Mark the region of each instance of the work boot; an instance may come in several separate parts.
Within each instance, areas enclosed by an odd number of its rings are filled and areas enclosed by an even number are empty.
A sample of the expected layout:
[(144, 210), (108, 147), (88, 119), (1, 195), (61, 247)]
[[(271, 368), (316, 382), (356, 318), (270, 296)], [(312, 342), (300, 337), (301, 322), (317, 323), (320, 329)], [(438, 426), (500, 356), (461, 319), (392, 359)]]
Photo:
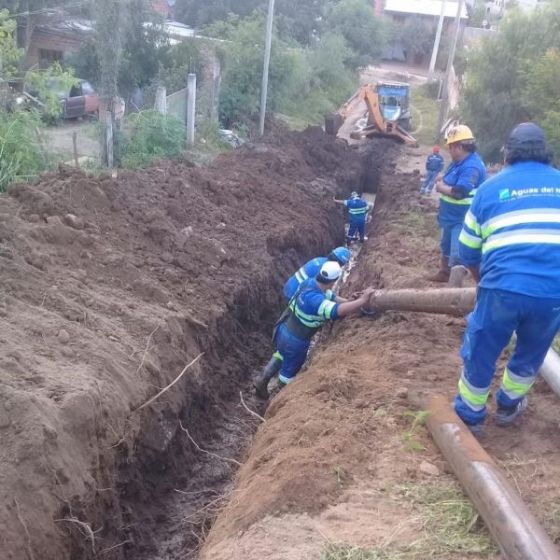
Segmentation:
[(506, 427), (512, 425), (516, 419), (524, 413), (528, 406), (528, 401), (527, 397), (525, 397), (520, 401), (513, 407), (509, 407), (509, 408), (498, 406), (495, 419), (496, 424), (501, 427)]
[(269, 382), (282, 367), (282, 361), (275, 356), (273, 356), (269, 361), (263, 370), (262, 374), (258, 378), (255, 383), (255, 392), (257, 397), (263, 400), (267, 400), (269, 398), (268, 387)]
[(467, 268), (462, 265), (456, 265), (451, 268), (449, 276), (449, 286), (458, 288), (463, 287), (464, 280), (468, 277), (468, 272)]
[(435, 275), (428, 277), (428, 280), (433, 282), (448, 283), (450, 276), (450, 268), (448, 262), (448, 258), (442, 256), (440, 264), (440, 269)]

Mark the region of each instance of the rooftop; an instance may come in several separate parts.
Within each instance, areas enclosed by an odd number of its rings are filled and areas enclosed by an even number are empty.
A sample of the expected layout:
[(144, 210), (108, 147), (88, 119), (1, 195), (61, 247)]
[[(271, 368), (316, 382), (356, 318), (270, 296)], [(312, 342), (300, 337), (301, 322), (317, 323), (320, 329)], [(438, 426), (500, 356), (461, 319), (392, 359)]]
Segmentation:
[[(441, 12), (442, 4), (442, 0), (386, 0), (385, 5), (385, 11), (388, 12), (429, 16), (439, 17)], [(451, 18), (455, 18), (458, 10), (458, 2), (454, 1), (447, 1), (445, 4), (445, 17)], [(463, 4), (461, 19), (468, 19), (467, 8)]]

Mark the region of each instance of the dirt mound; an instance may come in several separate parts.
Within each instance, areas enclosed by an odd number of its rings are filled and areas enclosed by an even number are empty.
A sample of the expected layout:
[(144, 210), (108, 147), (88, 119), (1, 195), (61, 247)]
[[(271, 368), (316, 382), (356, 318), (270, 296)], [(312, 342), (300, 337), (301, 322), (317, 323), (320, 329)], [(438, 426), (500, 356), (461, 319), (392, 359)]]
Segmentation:
[[(0, 201), (0, 305), (0, 431), (0, 525), (2, 529), (2, 558), (16, 559), (135, 558), (154, 550), (152, 526), (139, 524), (146, 515), (152, 524), (165, 523), (150, 506), (160, 476), (175, 468), (185, 477), (194, 476), (198, 453), (194, 446), (177, 438), (179, 417), (199, 444), (209, 444), (220, 425), (227, 421), (229, 402), (239, 402), (239, 391), (269, 351), (269, 332), (280, 304), (280, 283), (304, 259), (323, 253), (343, 239), (343, 217), (329, 201), (336, 191), (364, 180), (373, 153), (385, 151), (383, 142), (364, 150), (349, 149), (312, 129), (296, 135), (289, 133), (220, 157), (204, 170), (165, 161), (142, 172), (123, 172), (118, 179), (91, 176), (67, 169), (44, 177), (38, 185), (16, 185)], [(203, 357), (176, 386), (147, 408), (135, 410), (169, 383), (201, 352)], [(197, 470), (201, 485), (206, 479)]]
[[(444, 393), (452, 400), (461, 366), (458, 351), (465, 322), (461, 319), (423, 314), (389, 312), (378, 316), (340, 322), (329, 339), (316, 349), (304, 374), (274, 399), (266, 413), (266, 422), (260, 427), (248, 459), (238, 474), (232, 500), (219, 516), (201, 554), (201, 560), (305, 560), (319, 557), (328, 559), (356, 557), (388, 558), (495, 559), (500, 555), (422, 425), (420, 418), (407, 401), (407, 392), (422, 389)], [(371, 284), (381, 287), (429, 287), (425, 278), (438, 263), (438, 234), (435, 218), (436, 200), (419, 198), (417, 174), (386, 174), (377, 201), (368, 242), (345, 290), (350, 293)], [(560, 528), (557, 513), (560, 454), (553, 441), (558, 409), (557, 399), (541, 381), (532, 397), (531, 411), (520, 427), (506, 431), (490, 424), (482, 441), (552, 536), (559, 542)]]

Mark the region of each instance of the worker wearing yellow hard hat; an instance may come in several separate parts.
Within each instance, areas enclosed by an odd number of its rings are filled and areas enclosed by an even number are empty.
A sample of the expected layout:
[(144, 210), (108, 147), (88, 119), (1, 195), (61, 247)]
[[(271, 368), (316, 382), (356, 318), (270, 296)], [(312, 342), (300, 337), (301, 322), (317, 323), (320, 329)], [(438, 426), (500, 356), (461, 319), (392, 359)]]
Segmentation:
[(460, 266), (459, 257), (459, 237), (464, 219), (472, 201), (475, 190), (486, 178), (486, 168), (482, 160), (476, 151), (475, 138), (471, 129), (465, 125), (457, 125), (449, 130), (446, 142), (452, 161), (444, 173), (436, 179), (436, 191), (440, 193), (440, 203), (438, 215), (438, 223), (441, 230), (441, 256), (440, 269), (428, 279), (437, 282), (449, 282), (452, 267)]

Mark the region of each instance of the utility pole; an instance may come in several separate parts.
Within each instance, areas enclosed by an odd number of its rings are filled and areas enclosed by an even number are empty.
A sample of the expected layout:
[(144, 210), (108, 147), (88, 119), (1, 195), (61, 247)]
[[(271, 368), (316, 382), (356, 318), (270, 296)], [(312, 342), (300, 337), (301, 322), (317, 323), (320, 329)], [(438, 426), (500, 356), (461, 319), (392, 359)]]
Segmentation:
[(442, 31), (445, 15), (446, 0), (442, 0), (441, 5), (441, 9), (437, 29), (432, 52), (429, 68), (429, 77), (432, 77), (433, 73), (434, 73), (441, 39)]
[(260, 112), (260, 120), (259, 133), (262, 137), (264, 130), (266, 111), (268, 88), (268, 83), (271, 48), (272, 41), (273, 21), (275, 0), (269, 0), (266, 30), (265, 49), (262, 80)]
[(460, 29), (464, 0), (458, 0), (458, 8), (455, 21), (456, 28), (455, 31), (452, 45), (449, 54), (445, 76), (442, 91), (442, 98), (440, 102), (440, 107), (436, 134), (436, 138), (440, 137), (441, 130), (448, 111), (448, 86), (458, 40)]

